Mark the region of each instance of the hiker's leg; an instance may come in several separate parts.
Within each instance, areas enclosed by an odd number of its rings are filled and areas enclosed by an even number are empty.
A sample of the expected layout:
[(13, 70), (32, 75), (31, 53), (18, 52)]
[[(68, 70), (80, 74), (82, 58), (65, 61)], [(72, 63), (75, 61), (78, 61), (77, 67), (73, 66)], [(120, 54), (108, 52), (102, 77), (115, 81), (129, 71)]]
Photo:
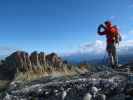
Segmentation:
[(109, 43), (107, 46), (108, 57), (109, 63), (111, 66), (112, 66), (114, 62), (113, 61), (112, 51), (112, 47)]
[(118, 57), (116, 47), (115, 50), (115, 65), (118, 65)]
[(111, 54), (112, 53), (108, 52), (108, 64), (111, 65)]
[(112, 53), (109, 53), (109, 62), (112, 67), (114, 64)]
[(113, 53), (112, 51), (113, 55), (114, 65), (117, 66), (118, 64), (118, 58), (116, 49), (116, 45), (114, 43), (113, 48)]

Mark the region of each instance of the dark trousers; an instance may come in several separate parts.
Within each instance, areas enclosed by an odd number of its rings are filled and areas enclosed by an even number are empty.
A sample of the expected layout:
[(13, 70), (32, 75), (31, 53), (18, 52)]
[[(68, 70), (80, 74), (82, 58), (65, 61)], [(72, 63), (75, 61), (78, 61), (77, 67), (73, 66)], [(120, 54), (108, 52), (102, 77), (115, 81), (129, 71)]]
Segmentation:
[(111, 66), (115, 66), (118, 65), (118, 58), (116, 48), (116, 43), (111, 43), (113, 44), (107, 44), (107, 45), (108, 59), (109, 63)]

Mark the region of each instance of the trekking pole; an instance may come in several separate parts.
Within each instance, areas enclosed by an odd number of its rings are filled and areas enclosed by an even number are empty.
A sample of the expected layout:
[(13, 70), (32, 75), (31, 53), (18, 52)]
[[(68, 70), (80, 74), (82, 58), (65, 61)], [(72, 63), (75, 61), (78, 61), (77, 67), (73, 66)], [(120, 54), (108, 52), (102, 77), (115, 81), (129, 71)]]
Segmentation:
[[(122, 38), (121, 37), (120, 33), (118, 33), (118, 39), (117, 39), (118, 41), (117, 45), (118, 43), (118, 48), (116, 49), (119, 49), (120, 42)], [(117, 63), (119, 66), (119, 57), (118, 50), (116, 50), (117, 54)]]
[(119, 58), (118, 54), (119, 56), (117, 48), (118, 50), (119, 48), (119, 42), (119, 40), (117, 44), (118, 44), (117, 46), (116, 44), (116, 57), (117, 63), (116, 61), (117, 65), (119, 65)]

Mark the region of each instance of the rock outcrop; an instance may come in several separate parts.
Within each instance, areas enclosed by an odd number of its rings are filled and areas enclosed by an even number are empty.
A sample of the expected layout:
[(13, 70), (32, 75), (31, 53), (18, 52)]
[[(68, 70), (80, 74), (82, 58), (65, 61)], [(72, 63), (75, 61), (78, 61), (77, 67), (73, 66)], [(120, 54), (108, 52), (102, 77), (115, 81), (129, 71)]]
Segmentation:
[(3, 68), (8, 72), (12, 72), (14, 73), (18, 71), (21, 72), (25, 72), (29, 71), (33, 69), (38, 69), (45, 68), (45, 66), (47, 66), (55, 68), (61, 68), (63, 65), (63, 60), (59, 57), (58, 56), (56, 53), (47, 54), (47, 55), (43, 52), (38, 53), (37, 51), (32, 52), (30, 55), (27, 52), (23, 51), (17, 51), (13, 53), (7, 57), (6, 57), (4, 61), (2, 61), (1, 68)]
[(41, 65), (45, 65), (46, 63), (46, 54), (44, 52), (40, 52), (38, 58), (39, 62)]
[(56, 53), (52, 53), (46, 56), (46, 60), (48, 63), (48, 64), (53, 66), (54, 67), (59, 66), (57, 67), (61, 67), (63, 63), (62, 59), (59, 57), (58, 56)]
[(34, 66), (39, 66), (39, 62), (38, 55), (37, 51), (35, 51), (31, 53), (30, 58), (31, 64)]

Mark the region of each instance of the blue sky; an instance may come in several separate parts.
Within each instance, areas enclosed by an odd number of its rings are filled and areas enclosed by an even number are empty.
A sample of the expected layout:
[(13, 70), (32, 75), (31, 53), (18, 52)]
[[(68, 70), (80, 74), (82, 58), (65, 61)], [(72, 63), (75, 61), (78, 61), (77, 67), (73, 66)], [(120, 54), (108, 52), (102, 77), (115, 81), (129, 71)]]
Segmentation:
[(25, 50), (29, 52), (36, 50), (41, 51), (62, 53), (76, 51), (82, 44), (96, 41), (97, 40), (105, 40), (105, 37), (101, 37), (96, 34), (96, 30), (98, 25), (109, 19), (113, 21), (113, 23), (119, 26), (120, 30), (123, 34), (125, 40), (132, 40), (133, 38), (133, 1), (131, 0), (0, 0), (0, 50), (1, 54), (12, 50), (19, 49)]

